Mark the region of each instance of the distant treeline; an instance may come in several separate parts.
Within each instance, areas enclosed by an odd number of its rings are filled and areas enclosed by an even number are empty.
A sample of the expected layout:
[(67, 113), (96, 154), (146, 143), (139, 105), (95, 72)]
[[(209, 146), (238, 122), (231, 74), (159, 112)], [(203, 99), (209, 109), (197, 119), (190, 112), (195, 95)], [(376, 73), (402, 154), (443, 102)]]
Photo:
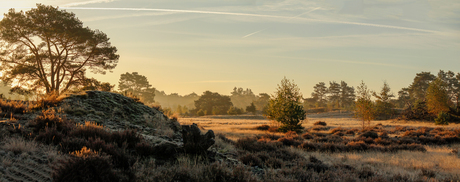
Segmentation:
[[(250, 88), (234, 87), (232, 91), (229, 91), (230, 95), (221, 94), (214, 92), (206, 91), (201, 95), (194, 93), (182, 96), (176, 93), (167, 94), (163, 91), (159, 91), (152, 86), (148, 81), (146, 77), (135, 72), (129, 73), (121, 74), (117, 92), (127, 95), (137, 97), (146, 104), (160, 105), (164, 112), (168, 115), (176, 114), (185, 116), (235, 114), (249, 113), (258, 114), (264, 114), (271, 96), (265, 93), (254, 94)], [(404, 110), (406, 117), (415, 119), (426, 118), (433, 118), (433, 114), (429, 114), (429, 107), (442, 108), (441, 111), (446, 113), (457, 114), (460, 112), (460, 108), (458, 103), (460, 99), (460, 73), (440, 70), (437, 75), (426, 72), (417, 73), (410, 85), (398, 91), (397, 95), (392, 92), (389, 84), (385, 81), (380, 92), (370, 91), (371, 99), (374, 104), (376, 112), (385, 113), (388, 115), (396, 115), (395, 109)], [(350, 86), (344, 81), (329, 81), (328, 85), (324, 82), (320, 82), (313, 86), (314, 90), (309, 98), (304, 98), (302, 103), (304, 108), (309, 112), (322, 112), (334, 110), (355, 110), (357, 97), (354, 86)], [(97, 90), (112, 91), (115, 86), (108, 83), (100, 82), (93, 78), (86, 80), (81, 88), (73, 91), (90, 90)], [(0, 85), (0, 93), (3, 93), (3, 98), (12, 97), (8, 93), (9, 86)], [(433, 97), (442, 97), (435, 107), (428, 104), (433, 103)]]

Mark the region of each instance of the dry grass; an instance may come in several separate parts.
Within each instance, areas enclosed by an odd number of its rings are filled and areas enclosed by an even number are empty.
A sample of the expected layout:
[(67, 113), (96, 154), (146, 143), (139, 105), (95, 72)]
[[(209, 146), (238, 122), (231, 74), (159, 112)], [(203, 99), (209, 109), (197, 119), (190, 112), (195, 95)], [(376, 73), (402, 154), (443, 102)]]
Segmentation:
[[(387, 176), (395, 176), (399, 175), (408, 176), (410, 180), (434, 181), (454, 179), (460, 179), (460, 144), (454, 144), (452, 145), (430, 146), (424, 145), (427, 150), (426, 152), (416, 151), (379, 152), (375, 151), (359, 152), (345, 152), (337, 153), (321, 152), (317, 151), (313, 152), (308, 152), (295, 147), (290, 147), (289, 150), (303, 156), (308, 159), (310, 155), (331, 166), (352, 166), (358, 170), (370, 169), (380, 175)], [(260, 119), (240, 119), (236, 116), (233, 118), (221, 118), (217, 117), (179, 118), (180, 124), (189, 124), (196, 123), (205, 130), (213, 130), (217, 133), (225, 134), (229, 138), (235, 141), (241, 138), (257, 136), (270, 133), (266, 131), (256, 130), (257, 126), (266, 125), (274, 125), (271, 121)], [(315, 127), (314, 123), (321, 121), (326, 122), (330, 130), (318, 131), (312, 134), (331, 135), (335, 133), (344, 133), (349, 139), (360, 137), (354, 134), (360, 132), (362, 122), (352, 117), (351, 113), (345, 113), (334, 112), (330, 113), (312, 114), (307, 116), (307, 120), (301, 124), (307, 131)], [(436, 131), (441, 131), (460, 128), (460, 124), (452, 124), (445, 126), (439, 126), (434, 124), (434, 122), (412, 121), (383, 120), (371, 121), (371, 127), (381, 135), (390, 131), (385, 136), (391, 137), (402, 136), (407, 130), (426, 131), (428, 126)], [(221, 151), (229, 150), (225, 143), (216, 138), (216, 144)], [(283, 133), (276, 133), (277, 136), (282, 137)]]
[(37, 152), (39, 149), (39, 144), (33, 141), (28, 141), (22, 138), (7, 138), (5, 141), (5, 143), (2, 148), (5, 150), (14, 152), (15, 153), (21, 153), (26, 152), (30, 153)]
[(168, 122), (160, 121), (157, 120), (152, 116), (145, 114), (143, 116), (147, 125), (148, 126), (156, 129), (156, 133), (154, 134), (167, 136), (169, 137), (173, 137), (174, 135), (174, 130), (167, 124), (169, 124)]
[(380, 174), (387, 176), (393, 176), (399, 174), (410, 176), (412, 180), (418, 179), (426, 173), (426, 170), (432, 171), (435, 175), (436, 179), (440, 180), (455, 177), (460, 177), (460, 159), (458, 156), (451, 153), (453, 147), (458, 147), (458, 145), (452, 147), (442, 146), (427, 146), (427, 152), (407, 151), (401, 151), (394, 153), (368, 152), (352, 153), (332, 153), (310, 152), (304, 152), (295, 148), (291, 148), (303, 154), (306, 157), (313, 156), (329, 165), (347, 165), (360, 168), (365, 167), (369, 167)]
[[(272, 132), (261, 130), (255, 129), (259, 126), (264, 125), (274, 126), (274, 123), (268, 120), (262, 119), (238, 119), (238, 116), (234, 116), (235, 119), (217, 119), (208, 117), (194, 118), (179, 118), (178, 120), (181, 125), (190, 125), (194, 123), (198, 124), (199, 127), (206, 130), (212, 130), (216, 133), (220, 133), (226, 135), (227, 138), (234, 140), (236, 140), (240, 138), (249, 137), (256, 135), (265, 134), (269, 134), (267, 133), (273, 134)], [(278, 135), (283, 135), (282, 133), (278, 133)]]
[[(249, 119), (244, 115), (239, 116), (212, 116), (189, 118), (179, 118), (178, 121), (182, 124), (189, 125), (195, 123), (199, 126), (207, 130), (212, 130), (217, 133), (225, 134), (230, 139), (235, 140), (239, 138), (249, 137), (257, 135), (272, 133), (267, 131), (254, 129), (262, 125), (277, 126), (278, 123), (259, 117), (261, 119)], [(327, 133), (329, 129), (341, 127), (340, 128), (345, 130), (362, 128), (362, 121), (353, 117), (352, 113), (335, 111), (336, 112), (331, 112), (316, 114), (308, 114), (306, 120), (302, 121), (302, 125), (306, 130), (318, 127), (314, 124), (319, 121), (327, 123), (327, 127), (325, 131), (320, 131)], [(392, 120), (385, 120), (371, 121), (371, 126), (379, 125), (379, 127), (387, 128), (402, 127), (429, 127), (452, 128), (460, 128), (460, 123), (455, 125), (455, 123), (444, 126), (435, 125), (434, 122), (418, 121), (403, 121), (391, 119)], [(280, 132), (278, 135), (282, 135)]]

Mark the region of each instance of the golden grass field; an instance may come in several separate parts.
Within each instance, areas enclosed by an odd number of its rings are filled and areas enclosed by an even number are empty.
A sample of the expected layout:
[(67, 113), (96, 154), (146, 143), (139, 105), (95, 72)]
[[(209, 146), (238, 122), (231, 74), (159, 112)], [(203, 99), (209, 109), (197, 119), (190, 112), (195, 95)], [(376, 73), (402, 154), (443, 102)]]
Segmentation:
[[(453, 153), (453, 149), (460, 149), (460, 144), (453, 145), (431, 146), (426, 146), (427, 152), (409, 151), (400, 151), (395, 153), (367, 152), (351, 152), (337, 153), (307, 152), (297, 148), (291, 147), (290, 149), (306, 157), (313, 156), (327, 164), (332, 165), (349, 165), (358, 168), (366, 168), (384, 175), (394, 175), (401, 174), (410, 176), (414, 180), (421, 175), (426, 176), (433, 176), (433, 178), (426, 178), (427, 181), (435, 181), (453, 177), (460, 178), (460, 153)], [(236, 140), (240, 138), (262, 134), (266, 134), (269, 132), (253, 129), (257, 126), (266, 124), (271, 125), (277, 125), (272, 121), (270, 121), (260, 116), (243, 115), (245, 116), (209, 116), (193, 118), (179, 118), (180, 124), (190, 124), (195, 123), (205, 130), (212, 130), (216, 133), (221, 133), (226, 135), (228, 139)], [(313, 127), (313, 123), (320, 121), (325, 121), (330, 129), (339, 127), (348, 129), (353, 128), (362, 129), (362, 121), (352, 117), (351, 113), (347, 112), (329, 112), (331, 113), (310, 114), (302, 124), (306, 131)], [(428, 121), (411, 121), (389, 120), (370, 121), (371, 126), (381, 123), (383, 127), (388, 130), (397, 126), (418, 127), (431, 127), (460, 128), (460, 124), (450, 124), (446, 126), (440, 126)], [(283, 133), (271, 133), (269, 134), (283, 135)], [(326, 133), (329, 131), (319, 131)]]
[[(255, 116), (251, 115), (244, 115), (236, 116), (222, 115), (220, 116), (210, 116), (187, 118), (179, 118), (178, 120), (182, 125), (195, 123), (203, 129), (206, 130), (212, 130), (216, 133), (221, 133), (226, 135), (230, 139), (237, 140), (235, 139), (262, 134), (267, 134), (267, 131), (254, 130), (255, 127), (266, 124), (268, 125), (275, 126), (279, 124), (275, 121), (271, 121), (259, 115)], [(319, 121), (323, 121), (327, 123), (327, 126), (334, 128), (338, 127), (347, 128), (362, 128), (362, 121), (353, 117), (352, 113), (348, 112), (332, 112), (307, 115), (307, 119), (302, 122), (302, 126), (307, 129), (313, 127), (313, 123)], [(390, 120), (383, 120), (371, 121), (370, 125), (381, 124), (386, 127), (402, 126), (417, 127), (433, 127), (456, 128), (460, 128), (460, 124), (450, 124), (446, 126), (438, 125), (434, 125), (434, 122), (426, 121), (405, 121), (392, 119)], [(366, 121), (365, 126), (369, 124)]]

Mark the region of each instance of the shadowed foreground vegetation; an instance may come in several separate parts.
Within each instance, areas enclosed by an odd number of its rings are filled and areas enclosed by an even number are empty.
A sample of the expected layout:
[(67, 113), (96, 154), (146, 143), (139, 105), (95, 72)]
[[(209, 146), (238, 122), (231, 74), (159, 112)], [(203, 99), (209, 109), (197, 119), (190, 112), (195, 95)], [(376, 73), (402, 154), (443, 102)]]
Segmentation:
[[(1, 101), (6, 114), (13, 118), (1, 122), (0, 163), (0, 180), (5, 181), (178, 181), (392, 181), (456, 181), (460, 179), (456, 165), (447, 162), (459, 160), (460, 129), (450, 128), (412, 127), (390, 127), (379, 124), (365, 129), (345, 128), (330, 126), (325, 122), (318, 122), (298, 133), (294, 132), (266, 134), (232, 140), (221, 134), (217, 134), (214, 145), (204, 152), (189, 150), (184, 151), (178, 148), (157, 145), (138, 129), (127, 128), (114, 130), (107, 128), (105, 121), (80, 123), (72, 120), (74, 116), (59, 108), (59, 103), (67, 100), (50, 102), (55, 104), (34, 104), (48, 106), (43, 108), (36, 106), (27, 107), (12, 101)], [(426, 164), (421, 165), (401, 166), (398, 160), (412, 157), (422, 156), (421, 160), (438, 160), (436, 165)], [(448, 155), (440, 158), (433, 152), (440, 150), (450, 150)], [(270, 130), (270, 125), (257, 127), (260, 130)], [(379, 162), (381, 158), (390, 159)], [(88, 98), (91, 96), (78, 96)]]

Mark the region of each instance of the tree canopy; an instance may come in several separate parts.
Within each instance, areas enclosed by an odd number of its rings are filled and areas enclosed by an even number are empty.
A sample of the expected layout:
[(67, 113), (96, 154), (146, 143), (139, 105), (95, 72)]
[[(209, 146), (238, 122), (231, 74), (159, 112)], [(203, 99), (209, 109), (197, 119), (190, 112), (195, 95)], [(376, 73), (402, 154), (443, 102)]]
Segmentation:
[(17, 81), (19, 87), (29, 90), (45, 91), (47, 93), (61, 93), (66, 91), (72, 87), (80, 87), (87, 79), (85, 76), (86, 71), (89, 70), (94, 73), (105, 74), (107, 70), (111, 70), (115, 68), (118, 62), (119, 57), (116, 53), (118, 49), (110, 44), (109, 39), (106, 34), (98, 30), (92, 30), (87, 27), (83, 27), (83, 23), (72, 13), (67, 12), (54, 7), (37, 4), (37, 8), (34, 8), (26, 12), (21, 11), (17, 12), (11, 8), (0, 22), (0, 70), (4, 73), (0, 80), (7, 82)]
[(311, 105), (314, 100), (316, 101), (316, 106), (321, 107), (325, 106), (329, 103), (331, 106), (339, 108), (342, 107), (349, 107), (353, 105), (355, 98), (355, 91), (354, 87), (349, 86), (345, 81), (341, 81), (340, 84), (334, 81), (329, 82), (329, 89), (324, 82), (320, 82), (313, 87), (314, 91), (311, 93), (312, 99), (304, 99), (308, 102), (304, 105)]
[(227, 112), (233, 105), (231, 101), (229, 96), (223, 96), (216, 92), (205, 91), (201, 97), (197, 100), (195, 102), (195, 109), (197, 113), (201, 110), (205, 115), (209, 115), (211, 114), (216, 115), (227, 114)]
[(125, 74), (121, 74), (120, 76), (118, 88), (121, 92), (126, 92), (131, 93), (138, 96), (142, 98), (144, 102), (151, 103), (155, 102), (154, 101), (155, 93), (155, 88), (152, 87), (149, 83), (146, 77), (143, 75), (138, 74), (138, 72), (134, 72), (130, 73), (126, 72)]
[(311, 94), (312, 97), (316, 99), (319, 106), (325, 106), (326, 104), (327, 99), (326, 93), (327, 95), (328, 91), (327, 87), (326, 87), (324, 82), (320, 82), (314, 86), (314, 90)]
[(427, 90), (426, 99), (426, 103), (428, 112), (431, 114), (435, 116), (439, 114), (441, 112), (445, 112), (445, 113), (449, 112), (450, 105), (451, 101), (449, 98), (447, 89), (445, 88), (446, 86), (443, 82), (441, 78), (438, 78), (431, 82)]
[(240, 88), (234, 87), (233, 91), (231, 92), (231, 96), (230, 96), (232, 104), (236, 107), (239, 108), (245, 108), (248, 106), (257, 99), (256, 95), (253, 93), (251, 89), (247, 88), (244, 90), (243, 88), (239, 87)]
[(429, 72), (420, 72), (422, 73), (417, 73), (415, 79), (414, 77), (413, 83), (409, 86), (408, 91), (411, 99), (414, 101), (418, 100), (423, 101), (425, 100), (426, 92), (431, 82), (432, 81), (436, 79), (436, 76), (435, 76)]

